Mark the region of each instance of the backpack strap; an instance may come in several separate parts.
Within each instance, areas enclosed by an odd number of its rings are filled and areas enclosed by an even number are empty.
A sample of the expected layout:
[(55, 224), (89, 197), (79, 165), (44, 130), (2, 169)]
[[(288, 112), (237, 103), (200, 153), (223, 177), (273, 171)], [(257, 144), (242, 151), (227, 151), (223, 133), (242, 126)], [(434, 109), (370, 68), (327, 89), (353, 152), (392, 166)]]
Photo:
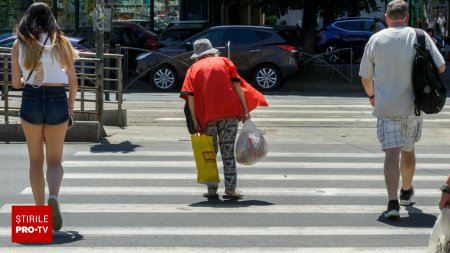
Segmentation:
[(426, 48), (425, 41), (425, 35), (423, 30), (422, 29), (414, 28), (414, 29), (416, 33), (417, 43), (425, 49)]
[[(416, 46), (416, 50), (421, 50), (420, 49), (424, 50), (426, 49), (425, 40), (425, 35), (423, 30), (418, 28), (414, 28), (416, 34), (417, 42)], [(418, 116), (420, 115), (420, 111), (415, 105), (414, 112), (416, 116)], [(417, 47), (417, 43), (419, 47), (419, 49)]]

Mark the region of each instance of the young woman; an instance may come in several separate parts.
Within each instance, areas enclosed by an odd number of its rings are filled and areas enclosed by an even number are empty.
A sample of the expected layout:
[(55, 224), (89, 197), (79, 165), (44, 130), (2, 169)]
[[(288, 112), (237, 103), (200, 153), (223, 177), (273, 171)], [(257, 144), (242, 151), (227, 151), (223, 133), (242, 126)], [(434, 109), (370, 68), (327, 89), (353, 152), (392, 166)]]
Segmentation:
[[(63, 169), (61, 165), (64, 140), (68, 125), (69, 116), (73, 116), (73, 111), (77, 89), (77, 82), (74, 64), (74, 60), (79, 56), (59, 27), (49, 7), (43, 3), (34, 3), (29, 7), (19, 23), (14, 30), (18, 37), (12, 48), (12, 84), (15, 89), (23, 89), (20, 113), (21, 122), (27, 143), (30, 163), (29, 176), (31, 187), (36, 205), (45, 205), (45, 184), (43, 167), (44, 157), (47, 164), (46, 178), (49, 192), (48, 204), (53, 210), (53, 230), (60, 230), (63, 223), (57, 198), (63, 176)], [(65, 88), (69, 84), (69, 99), (67, 99)]]

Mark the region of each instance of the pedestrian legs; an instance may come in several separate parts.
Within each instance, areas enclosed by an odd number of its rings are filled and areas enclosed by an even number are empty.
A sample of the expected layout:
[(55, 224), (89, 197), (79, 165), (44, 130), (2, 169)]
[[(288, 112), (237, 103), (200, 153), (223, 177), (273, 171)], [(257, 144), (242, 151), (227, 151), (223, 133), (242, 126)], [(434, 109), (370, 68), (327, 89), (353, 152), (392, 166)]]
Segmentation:
[(49, 191), (49, 195), (58, 196), (60, 187), (64, 172), (61, 164), (62, 160), (63, 149), (64, 141), (67, 129), (67, 122), (56, 125), (44, 125), (44, 132), (46, 147), (46, 153), (47, 171), (46, 175)]
[(391, 148), (385, 150), (384, 173), (385, 179), (388, 195), (389, 200), (394, 200), (398, 199), (397, 195), (400, 173), (399, 163), (400, 155), (400, 148)]
[(415, 154), (414, 150), (409, 152), (403, 150), (401, 151), (400, 166), (400, 170), (402, 178), (402, 189), (405, 190), (409, 190), (412, 186), (412, 182), (415, 170), (416, 161), (415, 158)]
[[(204, 130), (206, 135), (214, 137), (213, 138), (213, 143), (214, 151), (217, 157), (218, 150), (217, 137), (217, 133), (218, 129), (217, 128), (216, 122), (211, 122), (206, 125), (205, 130)], [(208, 194), (216, 194), (218, 189), (218, 185), (216, 184), (207, 184), (208, 192)]]
[[(234, 148), (237, 132), (239, 121), (238, 119), (226, 119), (208, 123), (205, 129), (205, 135), (213, 136), (214, 140), (214, 150), (217, 155), (219, 145), (222, 158), (224, 170), (225, 185), (225, 189), (230, 190), (234, 190), (236, 187), (237, 176), (236, 169), (236, 165), (234, 153)], [(217, 184), (209, 184), (208, 187), (208, 192), (213, 193), (217, 192)]]
[(21, 121), (22, 126), (27, 143), (29, 158), (29, 176), (30, 184), (35, 202), (36, 205), (40, 206), (45, 205), (45, 182), (43, 170), (44, 156), (44, 150), (43, 143), (44, 139), (43, 134), (43, 124), (32, 124), (22, 120)]
[(228, 119), (226, 120), (219, 121), (218, 125), (219, 131), (218, 130), (219, 140), (219, 145), (221, 153), (224, 168), (225, 190), (235, 190), (237, 182), (237, 177), (236, 164), (234, 152), (234, 147), (237, 134), (239, 120), (235, 119)]

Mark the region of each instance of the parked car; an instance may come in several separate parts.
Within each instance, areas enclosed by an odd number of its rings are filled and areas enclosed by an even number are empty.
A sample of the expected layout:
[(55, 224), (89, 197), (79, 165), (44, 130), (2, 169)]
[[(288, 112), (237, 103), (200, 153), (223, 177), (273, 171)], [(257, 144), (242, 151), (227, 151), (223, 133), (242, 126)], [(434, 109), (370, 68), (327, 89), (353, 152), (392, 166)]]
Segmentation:
[(169, 23), (166, 28), (161, 34), (160, 39), (160, 43), (162, 47), (168, 47), (176, 45), (182, 42), (188, 38), (208, 28), (209, 24), (207, 20), (200, 20), (198, 21), (174, 21)]
[(185, 76), (187, 70), (193, 62), (190, 58), (192, 54), (192, 46), (195, 40), (202, 38), (206, 38), (210, 40), (213, 46), (220, 50), (223, 56), (227, 56), (227, 51), (225, 45), (230, 41), (230, 47), (231, 59), (235, 64), (240, 75), (251, 81), (257, 89), (265, 91), (278, 89), (283, 83), (285, 79), (295, 74), (299, 71), (300, 64), (299, 57), (299, 48), (286, 37), (284, 33), (270, 27), (254, 26), (216, 26), (208, 29), (195, 35), (176, 45), (171, 47), (162, 48), (156, 52), (150, 52), (139, 55), (137, 59), (137, 72), (158, 90), (169, 90), (174, 89), (181, 83)]
[[(86, 46), (87, 41), (83, 38), (69, 37), (67, 37), (74, 48), (80, 52), (89, 51), (89, 50)], [(8, 37), (1, 39), (0, 40), (0, 47), (3, 47), (12, 48), (12, 46), (14, 42), (17, 38), (17, 36), (11, 33)]]
[[(155, 50), (160, 48), (159, 38), (156, 34), (146, 30), (140, 26), (135, 24), (117, 21), (113, 22), (113, 31), (105, 36), (105, 44), (110, 44), (113, 48), (116, 44), (120, 44), (122, 48), (123, 46), (128, 48), (122, 51), (124, 55), (124, 65), (126, 68), (124, 74), (130, 76), (134, 73), (136, 57), (144, 51), (147, 50)], [(87, 27), (81, 27), (69, 35), (82, 38), (87, 38), (87, 46), (94, 51), (96, 38), (96, 35), (91, 26)]]
[[(89, 52), (89, 49), (85, 46), (86, 40), (87, 39), (81, 38), (71, 37), (67, 37), (72, 45), (77, 51), (82, 52)], [(10, 36), (6, 37), (7, 38), (0, 39), (0, 47), (12, 48), (12, 46), (14, 42), (17, 38), (17, 36), (11, 33)], [(95, 73), (94, 64), (90, 63), (86, 64), (86, 68), (87, 67), (84, 72), (87, 73), (91, 74)], [(76, 71), (79, 72), (81, 71), (81, 63), (77, 61), (75, 64)], [(0, 61), (0, 71), (2, 71), (4, 66), (2, 61)], [(0, 81), (4, 80), (2, 75), (0, 75), (0, 76)], [(10, 71), (11, 67), (9, 63), (8, 70), (9, 68)], [(11, 76), (9, 76), (10, 80)]]
[(154, 17), (153, 28), (154, 29), (151, 28), (150, 21), (149, 19), (138, 19), (118, 20), (115, 21), (119, 22), (128, 23), (132, 23), (140, 26), (146, 30), (149, 31), (151, 31), (157, 34), (161, 33), (167, 26), (169, 24), (163, 20), (159, 17)]
[(1, 41), (13, 35), (13, 33), (9, 32), (5, 32), (7, 33), (1, 33), (0, 36), (0, 41)]
[[(118, 44), (125, 47), (131, 47), (143, 49), (154, 50), (160, 48), (159, 40), (157, 35), (151, 32), (146, 30), (142, 27), (138, 25), (132, 23), (122, 22), (113, 22), (113, 30), (110, 34), (110, 38), (106, 37), (105, 44), (115, 45)], [(81, 27), (69, 35), (74, 37), (83, 38), (87, 38), (87, 44), (88, 48), (95, 48), (96, 35), (93, 31), (92, 25), (87, 27)]]
[[(319, 41), (317, 45), (317, 51), (320, 53), (327, 53), (324, 58), (330, 63), (347, 62), (351, 59), (356, 60), (362, 57), (365, 45), (369, 39), (375, 32), (385, 28), (385, 25), (379, 20), (375, 18), (352, 17), (348, 18), (338, 18), (325, 27), (321, 32)], [(353, 57), (350, 56), (350, 51), (338, 49), (346, 49), (351, 48), (353, 52)]]

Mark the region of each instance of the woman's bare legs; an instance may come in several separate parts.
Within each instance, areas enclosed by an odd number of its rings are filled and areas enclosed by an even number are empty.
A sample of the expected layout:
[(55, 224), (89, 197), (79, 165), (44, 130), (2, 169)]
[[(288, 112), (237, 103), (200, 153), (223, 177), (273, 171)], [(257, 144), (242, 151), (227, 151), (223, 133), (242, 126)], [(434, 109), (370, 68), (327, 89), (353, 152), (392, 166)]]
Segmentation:
[(64, 141), (67, 129), (67, 122), (56, 125), (44, 125), (44, 131), (46, 154), (47, 169), (46, 176), (49, 191), (49, 195), (58, 196), (64, 172), (62, 165), (62, 161), (63, 149)]
[(40, 206), (45, 205), (45, 182), (43, 170), (44, 157), (43, 138), (43, 124), (31, 124), (23, 120), (21, 122), (24, 133), (26, 138), (29, 156), (29, 178), (34, 198), (36, 205)]

